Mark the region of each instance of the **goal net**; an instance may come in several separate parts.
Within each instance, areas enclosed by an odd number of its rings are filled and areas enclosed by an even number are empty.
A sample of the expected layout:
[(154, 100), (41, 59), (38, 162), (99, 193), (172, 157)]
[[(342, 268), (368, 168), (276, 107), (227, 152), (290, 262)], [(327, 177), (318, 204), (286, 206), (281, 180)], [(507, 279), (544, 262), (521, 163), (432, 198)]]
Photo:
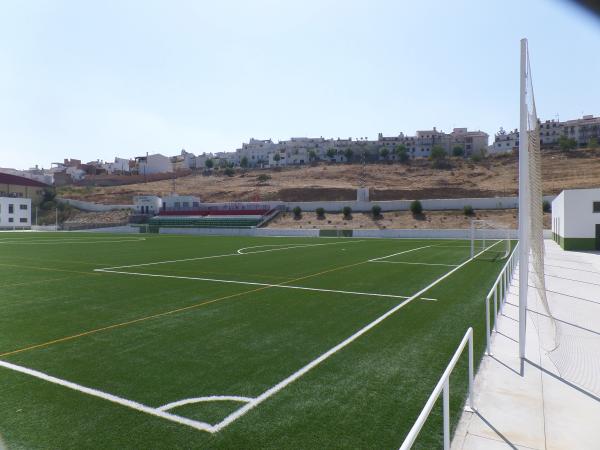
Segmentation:
[(545, 283), (543, 223), (543, 201), (539, 122), (536, 110), (527, 39), (522, 39), (521, 44), (521, 114), (519, 144), (519, 280), (519, 291), (520, 309), (519, 313), (520, 327), (520, 348), (521, 358), (525, 357), (525, 325), (527, 308), (535, 308), (536, 312), (532, 317), (537, 329), (542, 347), (547, 351), (553, 351), (559, 346), (560, 330), (549, 305)]
[(479, 254), (478, 259), (497, 260), (504, 259), (509, 256), (511, 247), (510, 236), (510, 232), (508, 228), (487, 220), (472, 220), (470, 230), (470, 254), (472, 258)]

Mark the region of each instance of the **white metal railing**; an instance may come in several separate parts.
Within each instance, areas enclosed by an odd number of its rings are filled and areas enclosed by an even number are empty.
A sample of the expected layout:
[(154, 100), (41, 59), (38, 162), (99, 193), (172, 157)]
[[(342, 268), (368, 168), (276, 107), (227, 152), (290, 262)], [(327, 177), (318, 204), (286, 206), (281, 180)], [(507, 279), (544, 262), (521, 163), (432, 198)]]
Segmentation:
[(401, 446), (399, 450), (409, 450), (412, 446), (441, 393), (443, 394), (443, 429), (444, 449), (449, 450), (450, 446), (450, 430), (449, 393), (450, 387), (449, 382), (449, 378), (461, 355), (468, 342), (469, 363), (468, 380), (469, 387), (468, 390), (468, 404), (473, 410), (473, 379), (474, 375), (473, 354), (473, 330), (470, 326), (453, 356), (418, 417)]
[[(496, 280), (486, 297), (486, 352), (489, 356), (491, 354), (490, 345), (491, 334), (490, 317), (490, 302), (493, 296), (494, 320), (494, 324), (493, 329), (496, 330), (496, 325), (498, 313), (501, 311), (506, 300), (512, 278), (517, 265), (518, 257), (517, 249), (519, 244), (517, 243), (510, 255), (507, 262), (502, 269)], [(500, 304), (500, 310), (498, 307)]]

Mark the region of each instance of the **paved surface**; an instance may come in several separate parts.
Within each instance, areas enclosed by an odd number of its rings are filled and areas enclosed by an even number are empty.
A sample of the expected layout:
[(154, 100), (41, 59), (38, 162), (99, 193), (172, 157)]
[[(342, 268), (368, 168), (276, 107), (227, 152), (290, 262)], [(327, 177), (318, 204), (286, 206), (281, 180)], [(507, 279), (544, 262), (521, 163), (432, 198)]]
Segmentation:
[[(483, 449), (546, 449), (551, 450), (600, 449), (600, 253), (564, 252), (554, 241), (546, 241), (545, 271), (549, 305), (557, 327), (556, 334), (547, 332), (553, 325), (539, 301), (529, 301), (528, 310), (526, 359), (523, 376), (518, 355), (518, 272), (514, 277), (507, 301), (498, 320), (497, 332), (493, 333), (491, 355), (485, 356), (475, 380), (475, 412), (464, 412), (452, 442), (452, 449), (476, 450)], [(552, 351), (555, 340), (559, 346)]]

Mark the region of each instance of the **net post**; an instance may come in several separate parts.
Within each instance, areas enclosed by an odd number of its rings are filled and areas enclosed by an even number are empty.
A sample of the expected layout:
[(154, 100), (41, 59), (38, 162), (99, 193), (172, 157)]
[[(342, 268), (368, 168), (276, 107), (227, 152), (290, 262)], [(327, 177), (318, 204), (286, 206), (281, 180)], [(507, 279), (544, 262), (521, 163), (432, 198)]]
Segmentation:
[(474, 252), (474, 248), (475, 228), (475, 223), (473, 219), (471, 219), (470, 230), (470, 257), (473, 258), (475, 253)]
[(450, 421), (449, 402), (450, 404), (449, 395), (449, 377), (444, 381), (443, 394), (443, 430), (444, 450), (450, 450)]
[(520, 44), (521, 51), (520, 58), (520, 122), (519, 145), (519, 239), (519, 355), (523, 363), (525, 356), (526, 334), (526, 316), (528, 285), (528, 279), (529, 263), (528, 259), (529, 253), (528, 239), (529, 227), (529, 196), (528, 183), (529, 173), (528, 136), (526, 95), (527, 73), (527, 39), (521, 39)]

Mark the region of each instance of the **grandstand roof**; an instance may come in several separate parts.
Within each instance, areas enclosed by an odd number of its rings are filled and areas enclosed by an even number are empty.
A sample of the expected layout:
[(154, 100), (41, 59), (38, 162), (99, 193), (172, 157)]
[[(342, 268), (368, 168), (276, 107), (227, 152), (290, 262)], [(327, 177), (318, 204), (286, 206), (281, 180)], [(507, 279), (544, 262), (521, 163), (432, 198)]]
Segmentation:
[(49, 185), (35, 180), (19, 176), (4, 173), (0, 173), (0, 184), (9, 184), (25, 186), (40, 187), (48, 187)]

